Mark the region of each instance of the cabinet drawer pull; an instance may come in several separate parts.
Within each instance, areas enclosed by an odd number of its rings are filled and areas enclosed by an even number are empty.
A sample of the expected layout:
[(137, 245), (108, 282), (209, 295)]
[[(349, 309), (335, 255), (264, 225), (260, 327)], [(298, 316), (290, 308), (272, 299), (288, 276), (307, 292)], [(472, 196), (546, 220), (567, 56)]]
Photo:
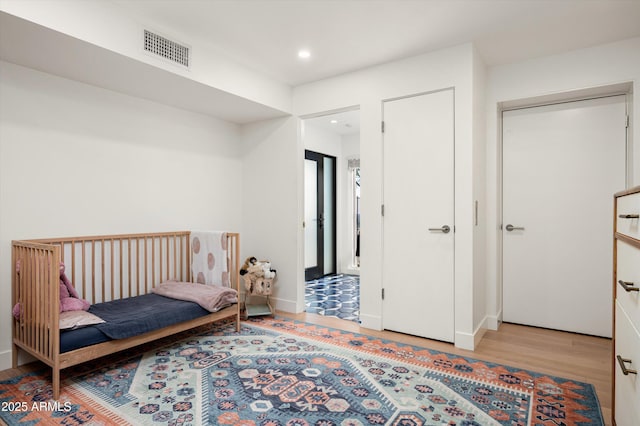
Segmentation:
[(638, 214), (619, 214), (619, 216), (618, 217), (622, 219), (636, 219), (640, 218), (640, 215)]
[(625, 364), (626, 363), (632, 364), (632, 360), (630, 359), (625, 359), (623, 358), (619, 355), (617, 355), (617, 359), (621, 369), (624, 375), (632, 374), (636, 374), (637, 376), (637, 370), (632, 370), (627, 368)]
[(629, 292), (633, 292), (633, 291), (637, 292), (640, 291), (640, 288), (635, 286), (633, 282), (626, 282), (622, 280), (618, 280), (618, 283), (623, 287), (625, 291)]

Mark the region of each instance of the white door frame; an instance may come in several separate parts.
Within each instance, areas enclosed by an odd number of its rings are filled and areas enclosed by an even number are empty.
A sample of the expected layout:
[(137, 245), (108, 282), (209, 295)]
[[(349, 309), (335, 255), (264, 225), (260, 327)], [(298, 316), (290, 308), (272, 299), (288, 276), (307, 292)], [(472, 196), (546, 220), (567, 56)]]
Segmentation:
[[(496, 304), (495, 321), (488, 321), (489, 328), (497, 330), (503, 319), (503, 249), (502, 228), (504, 224), (503, 211), (503, 132), (502, 113), (509, 110), (591, 99), (601, 97), (620, 95), (625, 95), (627, 100), (627, 115), (631, 117), (633, 81), (605, 86), (600, 86), (577, 90), (499, 102), (497, 106), (497, 156), (496, 205), (497, 209), (496, 248)], [(631, 150), (633, 145), (632, 134), (628, 126), (626, 134), (626, 162), (625, 166), (626, 186), (631, 186), (633, 174), (633, 156)]]
[[(302, 160), (299, 163), (299, 175), (301, 179), (299, 198), (300, 207), (299, 218), (300, 223), (304, 223), (304, 176), (304, 155), (306, 147), (304, 143), (305, 136), (304, 127), (304, 121), (308, 119), (323, 117), (350, 111), (361, 111), (361, 104), (355, 104), (350, 106), (303, 115), (299, 116), (298, 139), (301, 145), (299, 145)], [(296, 286), (296, 308), (295, 312), (304, 312), (306, 308), (305, 305), (305, 283), (304, 234), (304, 230), (302, 227), (299, 232), (299, 242), (302, 249), (299, 254), (298, 261), (298, 267), (301, 272), (301, 278)], [(340, 269), (340, 257), (343, 251), (338, 243), (336, 250), (336, 268)], [(337, 220), (336, 227), (337, 234), (340, 235), (342, 231), (342, 227), (341, 220)], [(336, 208), (340, 212), (340, 195), (336, 194), (338, 198)], [(339, 172), (338, 174), (336, 178), (339, 179)]]

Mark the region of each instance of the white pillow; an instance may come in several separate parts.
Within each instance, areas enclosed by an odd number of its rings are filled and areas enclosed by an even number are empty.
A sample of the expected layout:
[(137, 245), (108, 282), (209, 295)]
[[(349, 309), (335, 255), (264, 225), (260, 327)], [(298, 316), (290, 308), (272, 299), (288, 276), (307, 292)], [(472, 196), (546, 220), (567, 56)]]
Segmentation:
[(105, 321), (95, 315), (85, 311), (81, 310), (77, 310), (73, 311), (67, 311), (59, 313), (59, 326), (60, 330), (74, 329), (89, 325), (104, 323)]

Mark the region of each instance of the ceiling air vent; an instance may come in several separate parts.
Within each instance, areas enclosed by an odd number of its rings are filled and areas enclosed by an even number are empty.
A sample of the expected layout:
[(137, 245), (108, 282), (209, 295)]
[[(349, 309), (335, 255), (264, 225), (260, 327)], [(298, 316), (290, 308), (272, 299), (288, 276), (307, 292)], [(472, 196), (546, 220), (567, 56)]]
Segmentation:
[(168, 39), (152, 32), (144, 29), (144, 50), (186, 67), (189, 67), (190, 49), (189, 47)]

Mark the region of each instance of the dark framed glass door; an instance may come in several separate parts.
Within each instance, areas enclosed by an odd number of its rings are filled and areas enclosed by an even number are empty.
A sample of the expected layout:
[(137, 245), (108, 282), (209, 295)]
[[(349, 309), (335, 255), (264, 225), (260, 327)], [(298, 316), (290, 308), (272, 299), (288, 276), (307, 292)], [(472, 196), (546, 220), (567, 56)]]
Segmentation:
[(305, 280), (310, 280), (330, 274), (336, 273), (336, 157), (312, 151), (305, 150), (305, 194), (304, 198), (305, 208)]

